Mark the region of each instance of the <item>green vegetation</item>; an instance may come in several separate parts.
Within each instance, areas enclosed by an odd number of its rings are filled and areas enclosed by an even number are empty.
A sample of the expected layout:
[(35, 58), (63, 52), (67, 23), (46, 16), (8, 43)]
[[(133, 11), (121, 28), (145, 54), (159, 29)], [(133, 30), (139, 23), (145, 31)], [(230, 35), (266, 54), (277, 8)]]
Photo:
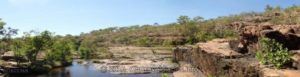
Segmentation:
[(284, 9), (278, 6), (276, 7), (272, 7), (268, 5), (267, 6), (265, 10), (264, 15), (265, 16), (266, 16), (270, 18), (271, 19), (270, 22), (274, 24), (280, 24), (291, 25), (300, 24), (300, 20), (299, 16), (300, 12), (298, 11), (300, 11), (300, 7), (295, 5), (292, 6)]
[(256, 58), (263, 64), (270, 64), (276, 67), (276, 68), (280, 68), (284, 66), (286, 64), (290, 62), (291, 62), (291, 55), (289, 53), (287, 48), (283, 48), (282, 44), (279, 43), (272, 39), (264, 38), (263, 38), (260, 43), (261, 43), (261, 47), (260, 51), (256, 53)]
[[(12, 46), (12, 50), (13, 50), (17, 60), (21, 59), (25, 59), (29, 61), (31, 63), (35, 63), (43, 61), (47, 61), (46, 62), (51, 64), (54, 62), (71, 62), (72, 58), (72, 56), (71, 52), (74, 46), (73, 45), (69, 40), (61, 38), (54, 38), (53, 33), (52, 33), (48, 31), (46, 31), (39, 33), (40, 32), (35, 32), (25, 33), (25, 35), (21, 38), (15, 38), (14, 43)], [(36, 35), (33, 35), (34, 34)]]
[[(148, 47), (163, 46), (167, 46), (167, 47), (179, 45), (191, 44), (199, 42), (203, 42), (216, 38), (222, 38), (233, 37), (237, 36), (237, 31), (232, 30), (229, 26), (226, 26), (239, 19), (238, 16), (218, 17), (220, 18), (215, 19), (205, 20), (201, 17), (196, 17), (192, 18), (192, 19), (187, 16), (181, 16), (178, 18), (178, 22), (168, 24), (160, 25), (156, 23), (152, 25), (148, 25), (150, 24), (140, 26), (138, 25), (127, 27), (113, 27), (105, 29), (95, 30), (89, 33), (81, 34), (80, 37), (84, 39), (89, 39), (89, 41), (93, 41), (97, 40), (100, 42), (105, 43), (106, 46), (129, 46), (127, 45), (136, 46)], [(81, 41), (84, 43), (89, 43), (91, 42), (85, 41)]]
[(79, 52), (80, 58), (86, 59), (99, 58), (111, 58), (113, 56), (112, 53), (111, 54), (108, 50), (108, 45), (105, 40), (109, 38), (105, 38), (101, 36), (88, 36), (91, 38), (86, 38), (82, 40), (81, 41), (78, 50), (79, 48)]
[(160, 77), (168, 77), (170, 76), (166, 73), (162, 73)]
[(210, 74), (209, 73), (207, 77), (216, 77), (214, 76)]
[(48, 61), (53, 62), (57, 61), (66, 62), (71, 62), (72, 60), (72, 51), (74, 51), (73, 48), (74, 50), (74, 45), (70, 40), (62, 38), (58, 39), (53, 43), (51, 50), (46, 53), (48, 53), (47, 56)]
[[(49, 37), (42, 37), (43, 33), (30, 36), (25, 34), (22, 38), (11, 39), (11, 36), (16, 35), (17, 29), (7, 28), (4, 27), (5, 24), (2, 20), (0, 23), (0, 35), (2, 35), (2, 38), (0, 42), (1, 51), (9, 51), (16, 48), (20, 48), (15, 51), (19, 56), (26, 56), (30, 60), (34, 60), (36, 55), (28, 55), (41, 52), (58, 51), (61, 50), (52, 50), (51, 44), (55, 44), (57, 39), (65, 39), (72, 43), (72, 47), (71, 51), (75, 52), (70, 54), (75, 54), (85, 59), (96, 58), (112, 57), (112, 54), (108, 52), (108, 47), (115, 46), (134, 46), (151, 47), (162, 46), (167, 47), (171, 47), (179, 45), (192, 44), (199, 42), (205, 42), (211, 40), (215, 38), (227, 38), (234, 37), (238, 36), (238, 31), (231, 26), (233, 22), (240, 21), (244, 21), (258, 23), (262, 23), (267, 22), (273, 24), (299, 24), (300, 20), (299, 14), (300, 6), (294, 6), (283, 9), (284, 8), (267, 6), (264, 12), (260, 13), (252, 12), (247, 13), (243, 13), (236, 15), (224, 16), (213, 19), (205, 19), (199, 16), (191, 18), (187, 16), (182, 16), (178, 17), (177, 22), (166, 24), (157, 24), (159, 23), (141, 25), (137, 25), (126, 27), (113, 27), (91, 31), (90, 33), (83, 33), (78, 36), (67, 35), (65, 36), (58, 36), (50, 35), (51, 39), (49, 41)], [(5, 47), (7, 46), (11, 46), (12, 42), (16, 42), (16, 46), (21, 45), (18, 47)], [(30, 51), (22, 52), (18, 51), (23, 51), (31, 49)], [(24, 46), (29, 44), (29, 46)]]
[(1, 37), (0, 42), (0, 52), (3, 51), (1, 52), (5, 51), (9, 51), (10, 49), (11, 48), (7, 46), (9, 46), (13, 43), (10, 41), (12, 41), (11, 37), (15, 35), (16, 35), (18, 30), (16, 29), (11, 28), (9, 27), (7, 28), (3, 27), (7, 24), (5, 22), (1, 20), (1, 17), (0, 20), (0, 39)]

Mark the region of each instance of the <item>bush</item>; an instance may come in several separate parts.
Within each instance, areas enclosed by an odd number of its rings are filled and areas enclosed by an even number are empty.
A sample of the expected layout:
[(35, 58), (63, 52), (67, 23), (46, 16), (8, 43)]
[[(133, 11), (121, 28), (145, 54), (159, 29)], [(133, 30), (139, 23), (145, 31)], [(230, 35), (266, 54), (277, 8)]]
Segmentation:
[(173, 46), (172, 45), (172, 42), (174, 41), (171, 40), (164, 40), (162, 44), (162, 46), (169, 47)]
[(170, 76), (166, 73), (162, 73), (161, 76), (162, 77), (168, 77)]
[(151, 39), (147, 37), (140, 37), (142, 38), (138, 38), (135, 42), (135, 45), (138, 46), (151, 47), (152, 45), (152, 39)]
[(92, 50), (89, 48), (84, 47), (80, 47), (79, 50), (80, 58), (85, 59), (90, 59), (92, 57), (90, 55), (92, 54)]
[(261, 45), (260, 43), (261, 48), (259, 52), (256, 53), (256, 58), (263, 64), (269, 64), (276, 67), (276, 68), (280, 68), (283, 67), (283, 66), (291, 61), (291, 54), (289, 53), (287, 48), (283, 48), (283, 45), (277, 42), (273, 39), (264, 38), (260, 41)]
[(64, 39), (57, 39), (59, 40), (55, 40), (50, 50), (49, 52), (48, 50), (47, 56), (47, 60), (53, 62), (57, 61), (66, 62), (71, 62), (72, 60), (72, 52), (71, 52), (74, 47), (74, 45), (70, 40)]

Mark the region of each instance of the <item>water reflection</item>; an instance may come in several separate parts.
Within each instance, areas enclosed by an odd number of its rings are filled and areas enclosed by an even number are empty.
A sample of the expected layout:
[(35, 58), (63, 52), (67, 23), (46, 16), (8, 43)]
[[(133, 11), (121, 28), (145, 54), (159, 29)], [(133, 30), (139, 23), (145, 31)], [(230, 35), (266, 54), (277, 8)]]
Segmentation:
[[(96, 70), (95, 67), (96, 66), (92, 66), (94, 65), (90, 63), (83, 65), (79, 64), (75, 61), (74, 61), (72, 66), (67, 67), (63, 68), (58, 68), (51, 70), (52, 71), (46, 74), (38, 75), (37, 75), (19, 76), (22, 77), (160, 77), (160, 73), (144, 74), (132, 74), (122, 75), (112, 74), (105, 72), (101, 72), (100, 70)], [(15, 77), (20, 77), (18, 76), (12, 76)]]

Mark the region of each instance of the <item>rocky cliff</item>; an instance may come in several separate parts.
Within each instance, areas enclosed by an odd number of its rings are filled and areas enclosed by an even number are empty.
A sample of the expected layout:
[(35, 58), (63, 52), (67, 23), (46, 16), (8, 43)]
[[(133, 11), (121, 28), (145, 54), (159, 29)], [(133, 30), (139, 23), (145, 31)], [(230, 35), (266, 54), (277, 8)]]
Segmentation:
[(204, 75), (208, 76), (212, 76), (221, 77), (219, 76), (226, 77), (255, 77), (259, 76), (259, 72), (256, 67), (258, 63), (257, 62), (254, 58), (242, 57), (244, 56), (239, 53), (235, 52), (234, 51), (230, 49), (229, 44), (227, 40), (219, 39), (204, 43), (200, 43), (195, 47), (177, 47), (174, 51), (175, 60), (178, 61), (185, 61), (192, 64), (194, 66), (198, 68)]
[[(290, 52), (294, 55), (292, 55), (293, 65), (288, 68), (280, 69), (276, 69), (269, 66), (260, 64), (258, 60), (255, 58), (255, 54), (243, 53), (241, 53), (233, 49), (232, 42), (239, 43), (238, 41), (235, 41), (223, 39), (217, 39), (204, 43), (199, 43), (193, 46), (190, 46), (178, 47), (174, 49), (174, 59), (177, 61), (183, 61), (189, 63), (198, 69), (206, 76), (221, 77), (295, 77), (300, 76), (300, 70), (299, 72), (300, 62), (300, 56), (299, 58), (300, 53), (299, 50), (292, 50), (291, 48)], [(238, 49), (239, 45), (237, 45)]]

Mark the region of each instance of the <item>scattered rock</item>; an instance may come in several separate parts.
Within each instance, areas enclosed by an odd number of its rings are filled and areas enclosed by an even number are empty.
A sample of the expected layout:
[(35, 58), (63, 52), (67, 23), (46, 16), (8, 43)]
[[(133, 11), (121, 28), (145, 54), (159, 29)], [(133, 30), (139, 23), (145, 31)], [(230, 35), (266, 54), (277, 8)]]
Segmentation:
[(122, 60), (124, 61), (114, 62), (108, 62), (104, 64), (94, 64), (98, 70), (111, 73), (114, 74), (143, 74), (155, 72), (171, 72), (175, 71), (178, 67), (179, 66), (175, 63), (173, 63), (166, 61), (153, 62), (149, 60), (134, 60), (136, 61)]
[(108, 72), (114, 74), (142, 74), (151, 73), (156, 72), (154, 73), (161, 72), (167, 72), (169, 73), (174, 71), (178, 69), (178, 64), (174, 63), (171, 62), (172, 57), (172, 53), (170, 49), (171, 48), (157, 47), (111, 47), (110, 50), (114, 55), (114, 58), (110, 59), (105, 59), (93, 61), (95, 66), (97, 70), (104, 72)]
[(266, 77), (296, 77), (300, 76), (300, 71), (298, 70), (284, 69), (279, 70), (277, 69), (264, 68), (262, 69), (262, 73), (263, 75), (261, 76)]
[(2, 56), (2, 59), (7, 61), (8, 60), (13, 60), (14, 58), (14, 52), (12, 51), (7, 51), (9, 52), (5, 52)]
[(88, 62), (83, 60), (78, 60), (77, 63), (80, 64), (84, 65), (88, 64)]
[(190, 64), (183, 62), (179, 62), (180, 66), (179, 70), (175, 72), (173, 72), (173, 76), (176, 77), (204, 77), (203, 74), (201, 74), (200, 70), (194, 67)]
[(297, 67), (295, 68), (300, 69), (300, 50), (294, 50), (292, 51), (291, 51), (293, 55), (292, 56), (291, 58), (293, 62), (293, 67)]
[(102, 64), (106, 63), (104, 61), (94, 60), (93, 59), (93, 63)]
[(78, 64), (82, 64), (84, 62), (82, 60), (78, 60), (77, 62)]

